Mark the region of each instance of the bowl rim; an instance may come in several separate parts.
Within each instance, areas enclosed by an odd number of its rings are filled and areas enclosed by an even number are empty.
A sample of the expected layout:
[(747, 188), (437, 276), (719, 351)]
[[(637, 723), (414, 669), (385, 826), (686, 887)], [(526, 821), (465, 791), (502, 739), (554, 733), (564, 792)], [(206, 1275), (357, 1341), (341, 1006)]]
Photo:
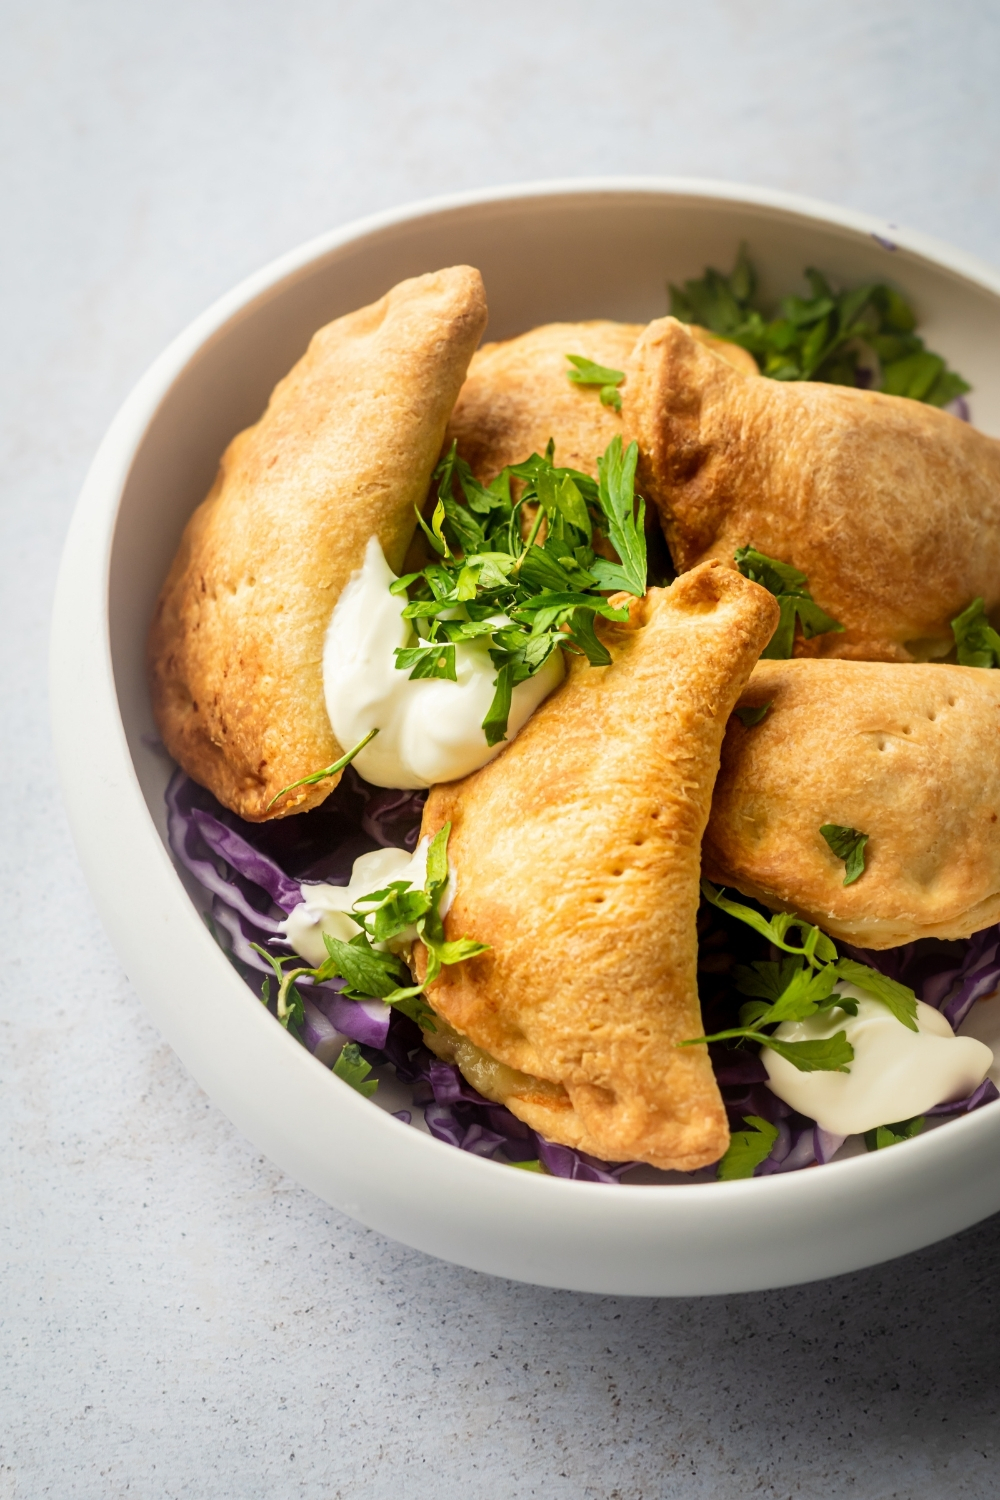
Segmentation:
[[(159, 1026), (198, 1081), (242, 1131), (299, 1181), (364, 1223), (446, 1259), (520, 1279), (583, 1290), (649, 1293), (669, 1278), (594, 1276), (575, 1269), (563, 1276), (527, 1262), (520, 1274), (458, 1236), (455, 1252), (443, 1252), (425, 1217), (408, 1234), (372, 1200), (354, 1172), (333, 1196), (321, 1162), (280, 1131), (265, 1132), (202, 1062), (150, 998), (149, 965), (116, 908), (130, 866), (139, 865), (170, 913), (163, 926), (181, 931), (197, 915), (152, 821), (132, 760), (118, 703), (108, 614), (111, 558), (120, 503), (136, 453), (165, 396), (200, 350), (336, 249), (417, 220), (502, 202), (645, 194), (760, 207), (885, 241), (1000, 297), (1000, 272), (972, 254), (867, 214), (787, 192), (698, 178), (637, 176), (547, 179), (442, 195), (371, 214), (310, 239), (247, 276), (191, 321), (149, 366), (113, 418), (85, 480), (65, 541), (56, 590), (50, 649), (51, 715), (58, 771), (81, 863), (117, 952)], [(999, 1101), (886, 1152), (871, 1153), (828, 1164), (819, 1175), (810, 1171), (715, 1184), (630, 1185), (612, 1198), (618, 1231), (666, 1248), (688, 1224), (697, 1239), (724, 1232), (728, 1221), (745, 1213), (758, 1223), (795, 1205), (798, 1214), (828, 1219), (831, 1202), (842, 1204), (917, 1193), (933, 1179), (946, 1183), (953, 1160), (988, 1170), (992, 1143), (1000, 1134)], [(558, 1238), (588, 1232), (610, 1209), (606, 1186), (497, 1170), (498, 1164), (461, 1152), (405, 1126), (349, 1089), (335, 1090), (327, 1113), (337, 1117), (352, 1142), (369, 1135), (391, 1190), (401, 1192), (406, 1174), (418, 1175), (430, 1197), (496, 1199), (536, 1230), (553, 1205), (563, 1222)], [(978, 1209), (952, 1212), (945, 1227), (906, 1237), (905, 1246), (838, 1258), (835, 1265), (773, 1279), (723, 1275), (691, 1289), (723, 1292), (789, 1284), (884, 1260), (964, 1227), (1000, 1207), (1000, 1175)], [(260, 1008), (247, 1008), (246, 1025), (255, 1056), (264, 1037), (276, 1062), (312, 1102), (329, 1073)], [(205, 929), (184, 939), (205, 966), (203, 990), (245, 985)]]

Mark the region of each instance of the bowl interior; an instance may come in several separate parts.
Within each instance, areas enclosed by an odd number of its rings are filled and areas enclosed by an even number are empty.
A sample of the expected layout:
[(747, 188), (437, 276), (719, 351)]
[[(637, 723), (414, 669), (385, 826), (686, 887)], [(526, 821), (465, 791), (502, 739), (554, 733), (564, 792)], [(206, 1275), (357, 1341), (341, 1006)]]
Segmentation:
[[(506, 1172), (422, 1138), (430, 1157), (413, 1141), (393, 1165), (384, 1155), (384, 1134), (363, 1122), (399, 1126), (349, 1092), (331, 1088), (312, 1058), (244, 1007), (245, 989), (197, 921), (179, 923), (163, 882), (162, 849), (127, 808), (121, 782), (105, 775), (110, 741), (94, 728), (92, 785), (76, 790), (73, 738), (90, 684), (100, 680), (95, 649), (78, 633), (72, 606), (84, 571), (70, 544), (60, 587), (66, 604), (54, 637), (64, 665), (53, 658), (57, 743), (62, 739), (62, 775), (80, 847), (115, 942), (174, 1046), (239, 1126), (299, 1178), (338, 1206), (388, 1233), (467, 1265), (553, 1285), (664, 1294), (748, 1289), (829, 1275), (931, 1242), (992, 1211), (997, 1193), (979, 1188), (995, 1154), (994, 1128), (975, 1115), (877, 1158), (712, 1190), (637, 1188), (614, 1194), (615, 1213), (608, 1215), (607, 1190)], [(94, 480), (91, 517), (114, 515), (107, 598), (111, 668), (127, 748), (149, 816), (165, 845), (163, 792), (171, 769), (157, 749), (144, 668), (144, 643), (154, 604), (188, 516), (208, 491), (225, 444), (261, 413), (272, 388), (326, 321), (377, 298), (402, 278), (464, 261), (482, 270), (490, 309), (489, 338), (505, 338), (541, 322), (595, 318), (647, 321), (668, 311), (667, 283), (700, 275), (708, 263), (727, 271), (745, 239), (767, 296), (805, 289), (801, 270), (813, 264), (844, 285), (888, 279), (912, 299), (928, 342), (971, 382), (973, 419), (983, 429), (1000, 434), (1000, 369), (991, 356), (1000, 341), (1000, 295), (918, 249), (890, 249), (867, 222), (714, 190), (600, 186), (494, 197), (403, 215), (312, 247), (212, 310), (146, 377), (152, 414), (142, 404), (126, 478)], [(128, 931), (147, 881), (157, 882), (178, 942), (199, 972), (151, 954)], [(356, 1164), (344, 1155), (333, 1169), (326, 1141), (336, 1119), (352, 1130)], [(779, 1203), (799, 1238), (774, 1258), (774, 1214)], [(448, 1208), (458, 1185), (479, 1198), (473, 1215)], [(529, 1244), (507, 1205), (530, 1218), (536, 1240)], [(965, 1177), (950, 1170), (964, 1146), (974, 1148)], [(727, 1245), (738, 1221), (743, 1249), (738, 1267)], [(266, 1107), (274, 1089), (284, 1090), (284, 1112)], [(235, 1045), (244, 1072), (219, 1051)], [(178, 982), (193, 992), (178, 1002)], [(240, 996), (222, 993), (229, 978)]]

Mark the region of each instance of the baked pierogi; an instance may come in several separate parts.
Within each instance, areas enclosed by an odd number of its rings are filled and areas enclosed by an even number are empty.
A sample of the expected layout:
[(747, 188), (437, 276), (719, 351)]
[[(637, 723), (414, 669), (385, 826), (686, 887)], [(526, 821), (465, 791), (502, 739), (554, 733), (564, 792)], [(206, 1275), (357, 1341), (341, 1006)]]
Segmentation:
[(514, 1113), (549, 1139), (613, 1160), (641, 1160), (662, 1168), (691, 1170), (719, 1159), (729, 1142), (726, 1117), (706, 1048), (676, 1045), (702, 1033), (696, 978), (700, 847), (727, 716), (776, 622), (779, 609), (770, 593), (712, 562), (630, 604), (630, 621), (597, 627), (613, 658), (605, 668), (572, 657), (565, 682), (540, 706), (502, 756), (464, 780), (431, 790), (421, 832), (431, 836), (450, 821), (449, 858), (455, 870), (455, 898), (445, 924), (448, 937), (471, 934), (490, 951), (441, 972), (427, 996), (452, 1032), (426, 1034), (428, 1043), (492, 1088)]
[(322, 801), (336, 785), (337, 776), (290, 793), (269, 811), (270, 802), (283, 788), (337, 761), (347, 748), (334, 738), (323, 695), (324, 636), (338, 597), (375, 537), (390, 568), (399, 573), (442, 443), (446, 424), (488, 315), (479, 271), (460, 266), (402, 282), (383, 298), (318, 330), (302, 359), (275, 389), (263, 417), (229, 444), (210, 494), (190, 519), (157, 606), (147, 653), (154, 710), (165, 746), (186, 771), (240, 816), (251, 821), (301, 811)]
[[(779, 909), (795, 911), (834, 936), (866, 948), (889, 948), (923, 937), (964, 938), (1000, 920), (1000, 672), (942, 664), (899, 664), (801, 660), (759, 662), (742, 696), (741, 709), (770, 705), (762, 721), (747, 727), (735, 714), (728, 724), (703, 850), (705, 876)], [(845, 865), (819, 831), (827, 824), (866, 834), (863, 874), (845, 885)]]
[(622, 390), (625, 439), (639, 442), (639, 490), (657, 506), (678, 571), (713, 556), (731, 566), (736, 549), (748, 545), (805, 573), (814, 601), (845, 628), (799, 643), (800, 654), (906, 662), (944, 656), (954, 644), (949, 622), (979, 595), (988, 611), (1000, 609), (1000, 443), (945, 412), (912, 399), (822, 383), (745, 378), (671, 317), (650, 324), (637, 342)]

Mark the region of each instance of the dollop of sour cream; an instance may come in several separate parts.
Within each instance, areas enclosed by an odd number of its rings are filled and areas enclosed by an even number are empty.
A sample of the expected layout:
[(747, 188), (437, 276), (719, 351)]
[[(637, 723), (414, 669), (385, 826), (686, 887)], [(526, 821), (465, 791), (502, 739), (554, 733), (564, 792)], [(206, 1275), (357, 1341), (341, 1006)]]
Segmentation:
[(564, 670), (561, 650), (555, 650), (537, 675), (514, 687), (506, 741), (489, 747), (481, 725), (493, 699), (496, 670), (490, 659), (488, 638), (455, 645), (456, 680), (410, 679), (408, 671), (395, 668), (394, 649), (418, 644), (411, 623), (401, 617), (407, 599), (388, 593), (395, 578), (375, 537), (368, 542), (363, 567), (351, 577), (336, 604), (326, 634), (323, 668), (326, 705), (334, 735), (345, 749), (356, 744), (374, 727), (380, 732), (354, 759), (358, 772), (368, 783), (389, 788), (416, 789), (466, 776), (492, 759), (511, 741), (544, 698), (560, 683)]
[(983, 1081), (994, 1060), (991, 1049), (972, 1037), (956, 1036), (944, 1015), (921, 1001), (917, 1001), (917, 1033), (902, 1025), (885, 1006), (846, 981), (838, 984), (835, 991), (858, 1001), (856, 1018), (837, 1010), (821, 1012), (805, 1021), (781, 1023), (773, 1035), (788, 1042), (829, 1038), (842, 1029), (855, 1054), (847, 1072), (803, 1072), (768, 1048), (762, 1049), (761, 1058), (768, 1073), (769, 1087), (778, 1097), (834, 1135), (847, 1136), (920, 1115), (935, 1105), (964, 1098)]
[[(325, 934), (347, 943), (362, 930), (347, 914), (359, 899), (396, 881), (408, 881), (414, 889), (422, 889), (425, 881), (429, 839), (423, 838), (413, 853), (397, 848), (383, 848), (361, 855), (355, 860), (349, 882), (343, 886), (322, 883), (302, 884), (303, 901), (291, 911), (282, 924), (282, 935), (292, 948), (312, 966), (317, 967), (327, 959), (327, 952), (323, 939)], [(375, 947), (403, 953), (411, 946), (417, 935), (414, 928), (405, 930), (387, 943), (375, 943)], [(442, 917), (446, 915), (454, 897), (455, 873), (450, 870), (448, 883), (439, 901), (438, 910)]]

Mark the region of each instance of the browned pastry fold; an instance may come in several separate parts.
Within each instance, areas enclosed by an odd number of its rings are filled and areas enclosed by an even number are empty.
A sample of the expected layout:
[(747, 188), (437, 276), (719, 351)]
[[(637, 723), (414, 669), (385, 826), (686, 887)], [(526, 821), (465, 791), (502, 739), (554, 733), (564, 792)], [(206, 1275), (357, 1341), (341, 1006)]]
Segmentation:
[(713, 556), (731, 565), (735, 548), (748, 544), (805, 572), (815, 601), (846, 628), (798, 645), (801, 654), (909, 662), (944, 655), (953, 642), (948, 623), (977, 596), (984, 596), (988, 611), (1000, 607), (1000, 443), (944, 412), (908, 399), (820, 383), (747, 380), (697, 342), (681, 322), (668, 317), (650, 324), (638, 342), (628, 370), (623, 411), (625, 438), (639, 441), (639, 488), (657, 505), (678, 571)]
[[(734, 715), (728, 726), (703, 849), (705, 875), (777, 909), (796, 911), (838, 938), (869, 948), (888, 948), (922, 937), (963, 938), (1000, 920), (1000, 671), (935, 664), (898, 664), (803, 660), (760, 662), (742, 696), (743, 706), (773, 704), (761, 724), (748, 728)], [(818, 830), (827, 823), (869, 834), (863, 875), (845, 887), (845, 864), (834, 855)]]
[(460, 266), (402, 282), (376, 303), (332, 322), (315, 334), (304, 357), (276, 387), (263, 417), (229, 444), (210, 494), (189, 521), (157, 606), (149, 638), (148, 659), (154, 711), (165, 745), (182, 767), (241, 817), (254, 821), (307, 809), (325, 799), (338, 777), (291, 794), (269, 815), (268, 803), (282, 788), (334, 762), (343, 752), (332, 734), (324, 701), (322, 666), (324, 636), (334, 605), (374, 534), (397, 572), (415, 527), (414, 505), (423, 502), (448, 418), (488, 316), (479, 272)]
[[(544, 453), (550, 438), (555, 442), (555, 463), (597, 476), (597, 459), (622, 429), (621, 415), (601, 403), (598, 388), (578, 386), (569, 380), (567, 355), (576, 354), (613, 369), (625, 370), (643, 325), (598, 320), (579, 323), (558, 323), (539, 326), (513, 339), (484, 345), (473, 357), (468, 376), (449, 424), (446, 441), (457, 440), (459, 454), (469, 462), (477, 479), (486, 484), (506, 465), (522, 462), (534, 452)], [(734, 344), (724, 344), (704, 330), (696, 329), (694, 334), (749, 374), (757, 372), (753, 357)]]
[(700, 847), (727, 717), (778, 617), (772, 596), (712, 562), (632, 603), (629, 623), (599, 627), (614, 661), (603, 668), (572, 658), (567, 677), (500, 757), (464, 780), (431, 789), (421, 830), (430, 836), (450, 820), (449, 858), (456, 876), (455, 897), (445, 922), (448, 937), (469, 936), (491, 945), (486, 954), (444, 970), (430, 990), (429, 1001), (454, 1031), (522, 1078), (504, 1074), (497, 1084), (510, 1110), (549, 1139), (611, 1160), (641, 1160), (666, 1169), (690, 1170), (719, 1159), (728, 1144), (726, 1116), (705, 1047), (679, 1049), (676, 1043), (701, 1034), (696, 974)]

